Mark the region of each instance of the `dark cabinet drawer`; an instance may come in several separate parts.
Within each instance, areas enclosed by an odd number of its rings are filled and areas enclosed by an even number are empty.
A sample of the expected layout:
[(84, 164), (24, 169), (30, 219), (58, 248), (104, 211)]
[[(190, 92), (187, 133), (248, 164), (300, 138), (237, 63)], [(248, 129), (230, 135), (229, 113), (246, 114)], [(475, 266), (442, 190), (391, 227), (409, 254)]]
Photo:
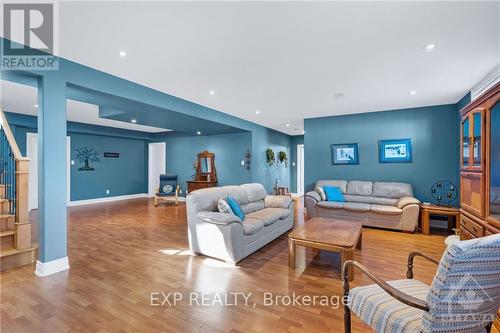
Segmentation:
[(481, 225), (475, 222), (463, 215), (461, 217), (461, 227), (464, 228), (471, 233), (476, 237), (483, 237), (484, 235), (484, 227)]

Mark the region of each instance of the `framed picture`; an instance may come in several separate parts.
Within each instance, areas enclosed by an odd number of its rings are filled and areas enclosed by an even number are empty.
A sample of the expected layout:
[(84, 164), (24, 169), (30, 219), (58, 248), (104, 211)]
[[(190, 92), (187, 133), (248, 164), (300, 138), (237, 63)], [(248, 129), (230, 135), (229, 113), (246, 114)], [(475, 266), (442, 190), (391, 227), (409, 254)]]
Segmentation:
[(346, 144), (331, 144), (331, 157), (333, 165), (355, 165), (359, 164), (359, 160), (358, 143), (350, 143)]
[(395, 139), (393, 140), (379, 140), (379, 163), (412, 163), (412, 152), (411, 139)]

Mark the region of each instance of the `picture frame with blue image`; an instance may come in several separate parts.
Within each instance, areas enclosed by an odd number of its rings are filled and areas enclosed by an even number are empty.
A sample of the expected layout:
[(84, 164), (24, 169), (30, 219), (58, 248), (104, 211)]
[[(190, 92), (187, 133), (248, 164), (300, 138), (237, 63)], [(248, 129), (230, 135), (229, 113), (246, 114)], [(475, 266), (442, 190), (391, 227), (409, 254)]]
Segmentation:
[(356, 143), (347, 143), (345, 144), (331, 144), (331, 157), (332, 165), (359, 165), (359, 145)]
[(404, 139), (379, 140), (379, 163), (412, 163), (412, 148), (411, 139), (407, 138)]

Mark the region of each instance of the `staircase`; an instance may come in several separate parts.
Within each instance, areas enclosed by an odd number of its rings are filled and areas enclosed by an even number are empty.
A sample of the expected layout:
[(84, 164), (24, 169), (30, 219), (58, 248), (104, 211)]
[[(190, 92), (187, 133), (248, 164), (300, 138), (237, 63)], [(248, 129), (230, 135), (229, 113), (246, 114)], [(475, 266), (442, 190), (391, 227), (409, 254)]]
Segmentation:
[(31, 225), (29, 221), (28, 208), (28, 195), (29, 159), (22, 156), (13, 136), (4, 113), (0, 108), (0, 272), (13, 268), (33, 263), (36, 259), (37, 255), (37, 246), (31, 242)]

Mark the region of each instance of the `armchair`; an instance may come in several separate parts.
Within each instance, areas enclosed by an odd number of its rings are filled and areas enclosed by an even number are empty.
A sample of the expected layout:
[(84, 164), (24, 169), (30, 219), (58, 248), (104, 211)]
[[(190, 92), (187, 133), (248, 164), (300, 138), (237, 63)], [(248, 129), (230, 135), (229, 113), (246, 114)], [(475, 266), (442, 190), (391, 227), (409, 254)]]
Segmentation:
[[(377, 332), (383, 333), (435, 332), (443, 333), (460, 332), (489, 332), (496, 313), (500, 305), (500, 234), (457, 243), (449, 246), (440, 262), (420, 252), (409, 253), (407, 268), (407, 279), (387, 282), (383, 281), (358, 262), (354, 261), (344, 262), (343, 273), (344, 305), (344, 333), (351, 333), (351, 311)], [(413, 278), (413, 262), (416, 255), (438, 265), (436, 275), (430, 287)], [(349, 269), (353, 269), (358, 268), (376, 284), (349, 289)]]
[(161, 174), (160, 177), (160, 184), (156, 194), (154, 198), (154, 206), (158, 206), (161, 201), (168, 201), (175, 200), (175, 204), (178, 205), (178, 198), (180, 187), (177, 182), (177, 175), (171, 174)]

